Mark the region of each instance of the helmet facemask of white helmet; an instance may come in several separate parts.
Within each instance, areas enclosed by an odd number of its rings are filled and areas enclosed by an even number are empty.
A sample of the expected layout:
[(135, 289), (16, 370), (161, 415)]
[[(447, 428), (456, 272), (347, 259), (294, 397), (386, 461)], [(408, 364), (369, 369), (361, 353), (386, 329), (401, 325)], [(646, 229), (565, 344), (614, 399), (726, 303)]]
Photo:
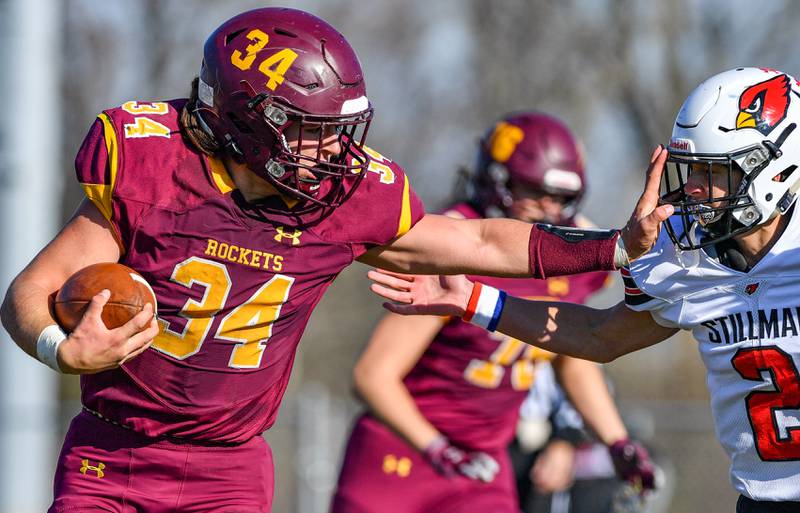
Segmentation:
[(674, 206), (677, 223), (665, 223), (668, 234), (679, 250), (692, 250), (718, 243), (754, 229), (776, 216), (788, 212), (795, 201), (800, 182), (800, 143), (796, 129), (800, 119), (800, 94), (796, 80), (788, 75), (777, 71), (757, 68), (738, 68), (709, 78), (694, 90), (684, 103), (676, 119), (669, 147), (669, 156), (662, 180), (661, 201)]

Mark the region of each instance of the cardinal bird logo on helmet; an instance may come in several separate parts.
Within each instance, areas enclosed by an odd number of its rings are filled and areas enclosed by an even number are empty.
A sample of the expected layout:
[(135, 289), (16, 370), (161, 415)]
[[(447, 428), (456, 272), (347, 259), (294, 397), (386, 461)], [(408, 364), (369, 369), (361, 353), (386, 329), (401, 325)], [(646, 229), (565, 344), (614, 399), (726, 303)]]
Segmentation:
[(790, 79), (785, 73), (747, 88), (739, 98), (739, 111), (736, 121), (736, 129), (754, 128), (766, 136), (785, 118), (788, 110), (789, 103)]

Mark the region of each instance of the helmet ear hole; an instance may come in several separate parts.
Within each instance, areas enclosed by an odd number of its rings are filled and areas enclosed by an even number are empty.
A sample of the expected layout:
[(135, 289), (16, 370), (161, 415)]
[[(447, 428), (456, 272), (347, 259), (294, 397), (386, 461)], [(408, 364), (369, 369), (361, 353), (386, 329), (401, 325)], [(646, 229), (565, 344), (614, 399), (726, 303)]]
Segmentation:
[(241, 34), (246, 30), (246, 28), (242, 28), (242, 29), (237, 30), (230, 33), (225, 36), (224, 42), (225, 46), (229, 45), (231, 41)]
[(281, 27), (275, 27), (274, 32), (275, 30), (275, 33), (280, 35), (293, 38), (297, 38), (299, 36), (293, 32), (289, 31), (288, 29)]
[(776, 182), (781, 183), (785, 182), (794, 172), (798, 167), (797, 165), (791, 165), (785, 169), (774, 176), (773, 175), (772, 181)]
[(246, 124), (241, 121), (235, 114), (231, 112), (227, 112), (226, 114), (228, 118), (238, 131), (242, 133), (250, 134), (254, 133), (252, 129)]

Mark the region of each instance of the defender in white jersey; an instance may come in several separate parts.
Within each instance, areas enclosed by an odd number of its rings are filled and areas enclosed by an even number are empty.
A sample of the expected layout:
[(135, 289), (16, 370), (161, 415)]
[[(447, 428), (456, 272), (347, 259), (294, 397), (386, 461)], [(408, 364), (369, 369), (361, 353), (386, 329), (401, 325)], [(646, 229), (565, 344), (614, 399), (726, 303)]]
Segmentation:
[(386, 307), (401, 314), (467, 315), (508, 335), (557, 353), (604, 362), (664, 340), (680, 329), (692, 331), (705, 365), (717, 435), (731, 459), (731, 481), (740, 495), (736, 513), (800, 511), (800, 271), (800, 214), (794, 206), (800, 183), (800, 84), (788, 74), (765, 68), (738, 68), (709, 78), (689, 95), (677, 117), (669, 147), (654, 150), (647, 181), (662, 179), (662, 201), (676, 208), (652, 250), (623, 270), (625, 302), (604, 311), (565, 303), (527, 301), (456, 278), (436, 279), (372, 272), (374, 291), (397, 302)]

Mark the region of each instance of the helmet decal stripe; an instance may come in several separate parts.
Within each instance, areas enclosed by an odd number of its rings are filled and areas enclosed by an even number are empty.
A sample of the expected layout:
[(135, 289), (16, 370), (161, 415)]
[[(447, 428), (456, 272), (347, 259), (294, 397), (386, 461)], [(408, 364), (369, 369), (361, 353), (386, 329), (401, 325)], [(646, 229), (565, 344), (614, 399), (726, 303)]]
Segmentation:
[(362, 96), (355, 99), (347, 100), (343, 102), (340, 113), (343, 115), (356, 114), (365, 111), (369, 108), (369, 102), (366, 96)]
[(214, 93), (213, 88), (200, 78), (198, 84), (198, 99), (203, 103), (209, 107), (214, 107)]

